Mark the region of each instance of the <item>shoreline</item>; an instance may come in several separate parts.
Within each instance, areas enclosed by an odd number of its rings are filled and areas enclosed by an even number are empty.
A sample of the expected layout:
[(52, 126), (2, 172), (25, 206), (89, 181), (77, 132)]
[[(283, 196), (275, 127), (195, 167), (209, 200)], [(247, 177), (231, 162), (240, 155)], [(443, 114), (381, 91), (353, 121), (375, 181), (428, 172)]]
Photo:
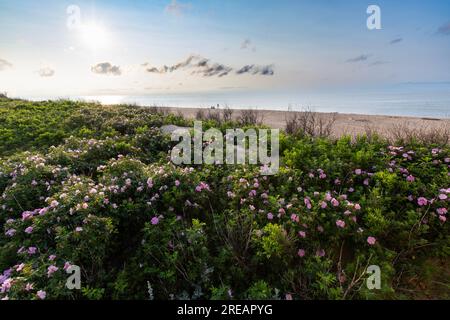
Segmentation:
[[(385, 115), (373, 115), (352, 113), (326, 112), (310, 111), (325, 122), (335, 119), (332, 130), (331, 136), (338, 137), (343, 135), (347, 135), (355, 136), (359, 134), (371, 134), (376, 132), (381, 135), (387, 137), (394, 135), (404, 134), (410, 136), (415, 134), (420, 135), (431, 133), (450, 134), (450, 118), (427, 117), (411, 116)], [(286, 127), (286, 120), (296, 114), (301, 116), (306, 111), (289, 111), (253, 108), (232, 108), (232, 119), (237, 120), (242, 112), (249, 111), (253, 111), (257, 113), (260, 123), (274, 129), (284, 130)], [(134, 105), (140, 108), (155, 108), (158, 110), (182, 116), (188, 119), (196, 119), (197, 112), (202, 111), (206, 116), (210, 113), (215, 114), (222, 113), (225, 108), (183, 107), (174, 107), (136, 104), (122, 104), (123, 105)], [(94, 103), (107, 107), (111, 107), (120, 106), (121, 104), (104, 104), (97, 101), (79, 101), (77, 102)], [(18, 98), (11, 98), (4, 96), (3, 98), (13, 100), (38, 101)], [(63, 100), (78, 101), (71, 99), (38, 100), (40, 101), (52, 101)]]
[[(177, 104), (171, 105), (170, 103), (146, 102), (135, 100), (113, 102), (103, 101), (101, 99), (81, 97), (80, 98), (69, 96), (63, 96), (59, 97), (53, 97), (49, 98), (45, 97), (27, 97), (23, 98), (17, 97), (8, 97), (11, 99), (16, 100), (35, 101), (33, 102), (67, 100), (78, 102), (102, 104), (106, 106), (127, 105), (134, 105), (139, 107), (148, 108), (154, 107), (168, 109), (193, 110), (201, 109), (204, 110), (212, 110), (213, 105), (207, 104), (197, 106), (195, 105), (190, 105), (188, 101), (184, 104)], [(320, 106), (305, 104), (304, 106), (320, 114), (333, 114), (333, 113), (352, 116), (376, 116), (420, 119), (429, 120), (450, 120), (450, 105), (448, 111), (444, 114), (440, 113), (436, 115), (432, 114), (417, 115), (412, 113), (406, 114), (390, 114), (376, 113), (368, 114), (363, 111), (359, 112), (357, 110), (347, 111), (340, 111), (316, 110), (316, 108), (320, 108)], [(288, 107), (276, 107), (252, 105), (240, 107), (238, 106), (232, 106), (231, 109), (236, 111), (245, 110), (256, 110), (262, 112), (280, 112), (284, 113), (288, 112)], [(220, 104), (219, 110), (223, 110), (224, 105)], [(298, 109), (293, 112), (302, 112)], [(301, 107), (303, 105), (297, 105)]]

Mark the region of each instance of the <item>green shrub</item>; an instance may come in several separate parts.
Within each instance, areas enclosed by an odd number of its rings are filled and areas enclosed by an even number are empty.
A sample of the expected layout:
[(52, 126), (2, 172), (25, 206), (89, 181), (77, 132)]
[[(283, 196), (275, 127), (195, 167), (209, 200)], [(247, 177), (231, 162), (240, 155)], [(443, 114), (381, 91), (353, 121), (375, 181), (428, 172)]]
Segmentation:
[[(450, 147), (414, 143), (394, 147), (379, 137), (343, 137), (339, 139), (300, 137), (282, 134), (280, 143), (282, 154), (280, 171), (274, 176), (261, 176), (258, 166), (197, 165), (193, 166), (175, 166), (167, 160), (173, 144), (158, 128), (164, 124), (187, 125), (189, 121), (149, 109), (132, 106), (103, 107), (99, 105), (65, 101), (51, 102), (32, 102), (1, 99), (0, 118), (0, 229), (0, 298), (19, 299), (42, 299), (44, 290), (48, 299), (391, 299), (417, 298), (417, 287), (426, 286), (427, 297), (448, 297), (448, 279), (436, 272), (448, 269), (450, 242), (448, 218), (450, 190)], [(65, 285), (68, 275), (65, 271), (69, 265), (78, 265), (81, 271), (82, 290), (69, 290)], [(369, 264), (381, 267), (381, 290), (369, 290), (365, 284)], [(233, 123), (222, 122), (219, 129), (224, 130)], [(213, 119), (206, 126), (218, 125)], [(435, 283), (445, 284), (437, 290)]]

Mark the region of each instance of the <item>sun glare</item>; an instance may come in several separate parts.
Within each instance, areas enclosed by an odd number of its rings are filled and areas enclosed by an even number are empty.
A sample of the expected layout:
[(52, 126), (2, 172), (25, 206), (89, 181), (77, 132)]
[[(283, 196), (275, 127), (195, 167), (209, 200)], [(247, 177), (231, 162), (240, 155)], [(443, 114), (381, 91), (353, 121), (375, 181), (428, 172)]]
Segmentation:
[(106, 29), (102, 25), (95, 23), (87, 23), (82, 26), (80, 30), (81, 32), (81, 37), (84, 44), (90, 48), (95, 50), (104, 48), (108, 46), (110, 42), (109, 35)]

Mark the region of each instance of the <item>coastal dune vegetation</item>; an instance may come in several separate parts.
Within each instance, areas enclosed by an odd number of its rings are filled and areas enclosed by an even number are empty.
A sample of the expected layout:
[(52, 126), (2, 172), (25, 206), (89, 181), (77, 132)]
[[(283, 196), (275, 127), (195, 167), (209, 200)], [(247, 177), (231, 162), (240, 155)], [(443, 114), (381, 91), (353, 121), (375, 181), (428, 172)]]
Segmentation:
[[(330, 134), (333, 123), (320, 121), (314, 113), (287, 119), (287, 129), (280, 136), (280, 171), (274, 176), (261, 176), (259, 167), (254, 165), (233, 166), (215, 165), (175, 166), (170, 161), (170, 151), (175, 144), (161, 128), (166, 125), (191, 127), (194, 120), (166, 112), (163, 108), (126, 105), (112, 106), (66, 100), (33, 102), (1, 96), (0, 102), (0, 299), (154, 299), (159, 300), (182, 299), (450, 299), (449, 265), (450, 241), (448, 217), (450, 190), (450, 150), (447, 134), (438, 132), (423, 139), (420, 135), (388, 137), (375, 133), (334, 137)], [(233, 111), (227, 110), (198, 114), (205, 128), (256, 128), (263, 125), (261, 119), (249, 110), (233, 117)], [(66, 284), (71, 266), (79, 266), (81, 274), (81, 289), (69, 289)], [(367, 285), (369, 266), (379, 266), (381, 286), (375, 289)]]

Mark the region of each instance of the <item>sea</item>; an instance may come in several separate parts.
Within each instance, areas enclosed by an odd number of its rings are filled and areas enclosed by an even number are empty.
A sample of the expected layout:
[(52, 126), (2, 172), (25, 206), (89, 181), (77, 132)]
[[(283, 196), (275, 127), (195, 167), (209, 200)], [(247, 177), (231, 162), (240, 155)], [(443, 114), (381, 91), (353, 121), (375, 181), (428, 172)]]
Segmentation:
[(62, 98), (85, 101), (94, 101), (109, 105), (120, 104), (134, 104), (142, 106), (147, 106), (201, 108), (223, 108), (227, 106), (233, 109), (245, 109), (249, 108), (261, 110), (300, 111), (307, 109), (318, 112), (333, 112), (349, 114), (359, 114), (397, 116), (408, 116), (424, 118), (450, 118), (450, 82), (442, 82), (440, 83), (406, 83), (374, 88), (335, 89), (310, 91), (304, 90), (273, 90), (259, 91), (242, 89), (238, 90), (220, 90), (205, 92), (164, 93), (136, 95), (119, 95), (113, 94), (103, 95), (31, 96), (25, 97), (31, 100), (42, 100)]

